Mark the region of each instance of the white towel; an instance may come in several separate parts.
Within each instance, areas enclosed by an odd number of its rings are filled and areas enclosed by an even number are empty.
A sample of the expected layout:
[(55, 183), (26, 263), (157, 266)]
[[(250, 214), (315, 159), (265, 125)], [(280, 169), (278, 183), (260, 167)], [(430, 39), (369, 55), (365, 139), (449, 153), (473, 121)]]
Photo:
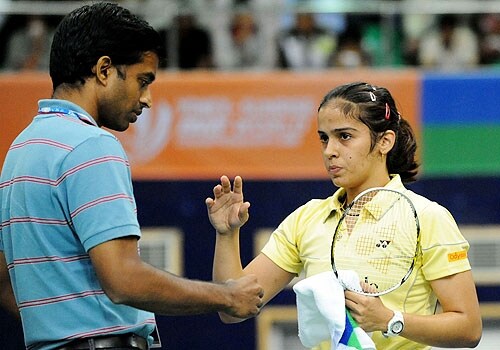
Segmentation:
[[(331, 340), (331, 350), (350, 349), (375, 350), (375, 346), (368, 334), (358, 327), (354, 320), (346, 315), (344, 289), (337, 279), (333, 271), (328, 271), (307, 278), (296, 283), (293, 288), (297, 297), (297, 302), (299, 333), (299, 337), (303, 345), (309, 348), (313, 347), (326, 340)], [(346, 327), (346, 322), (350, 323)], [(343, 333), (348, 331), (348, 335)], [(351, 344), (359, 344), (354, 346)]]

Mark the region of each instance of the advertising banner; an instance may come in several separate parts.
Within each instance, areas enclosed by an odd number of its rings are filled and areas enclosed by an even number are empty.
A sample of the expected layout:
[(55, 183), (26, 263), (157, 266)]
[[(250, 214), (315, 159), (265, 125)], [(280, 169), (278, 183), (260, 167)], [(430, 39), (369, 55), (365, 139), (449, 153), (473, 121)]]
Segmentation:
[[(121, 141), (130, 159), (134, 180), (176, 180), (217, 179), (224, 174), (230, 176), (240, 175), (247, 179), (317, 179), (326, 177), (321, 158), (321, 152), (316, 123), (317, 107), (327, 92), (338, 85), (353, 81), (362, 81), (386, 87), (393, 93), (403, 117), (409, 120), (418, 134), (420, 129), (419, 123), (420, 89), (418, 74), (413, 71), (334, 70), (330, 71), (302, 73), (281, 72), (241, 73), (189, 72), (176, 73), (160, 71), (152, 87), (153, 107), (140, 115), (138, 121), (124, 133), (114, 133)], [(51, 97), (51, 79), (45, 74), (35, 75), (0, 75), (0, 120), (1, 124), (0, 159), (2, 163), (9, 146), (15, 137), (31, 120), (35, 114), (38, 99)]]

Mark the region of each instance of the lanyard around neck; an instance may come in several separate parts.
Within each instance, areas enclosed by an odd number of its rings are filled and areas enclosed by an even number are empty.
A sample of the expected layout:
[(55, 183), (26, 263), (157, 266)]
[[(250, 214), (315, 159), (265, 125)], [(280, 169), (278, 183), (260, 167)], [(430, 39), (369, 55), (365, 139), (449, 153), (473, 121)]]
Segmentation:
[(75, 111), (70, 109), (59, 107), (41, 107), (38, 111), (39, 114), (48, 114), (59, 113), (71, 116), (76, 118), (88, 124), (92, 125), (97, 126), (97, 125), (93, 119), (86, 115)]

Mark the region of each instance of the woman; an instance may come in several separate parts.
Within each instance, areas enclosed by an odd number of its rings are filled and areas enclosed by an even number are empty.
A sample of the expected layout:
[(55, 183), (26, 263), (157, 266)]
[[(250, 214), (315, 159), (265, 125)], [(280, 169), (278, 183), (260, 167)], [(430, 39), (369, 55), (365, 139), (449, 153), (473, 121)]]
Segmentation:
[[(411, 127), (400, 115), (388, 89), (359, 82), (339, 86), (325, 96), (318, 109), (318, 131), (325, 167), (334, 185), (340, 188), (332, 196), (324, 200), (314, 199), (294, 211), (276, 229), (260, 254), (243, 269), (239, 254), (239, 229), (247, 221), (249, 204), (243, 201), (241, 177), (235, 177), (233, 190), (227, 176), (221, 177), (221, 183), (213, 188), (214, 197), (206, 200), (210, 220), (217, 232), (213, 274), (215, 280), (221, 281), (247, 274), (255, 274), (266, 292), (263, 299), (265, 304), (285, 287), (293, 278), (303, 271), (306, 278), (319, 273), (331, 270), (330, 247), (333, 233), (343, 210), (360, 192), (369, 188), (385, 186), (396, 190), (405, 190), (403, 183), (415, 181), (418, 165), (415, 159), (416, 143)], [(372, 338), (378, 349), (428, 349), (432, 346), (447, 347), (475, 347), (481, 338), (482, 326), (478, 301), (467, 255), (468, 243), (461, 234), (453, 218), (444, 207), (408, 190), (417, 210), (421, 227), (422, 254), (408, 281), (391, 293), (378, 297), (369, 297), (345, 291), (346, 306), (360, 326), (367, 332), (372, 332)], [(223, 322), (242, 321), (220, 313)], [(392, 329), (393, 323), (403, 321), (404, 327)], [(436, 313), (438, 303), (442, 310)]]

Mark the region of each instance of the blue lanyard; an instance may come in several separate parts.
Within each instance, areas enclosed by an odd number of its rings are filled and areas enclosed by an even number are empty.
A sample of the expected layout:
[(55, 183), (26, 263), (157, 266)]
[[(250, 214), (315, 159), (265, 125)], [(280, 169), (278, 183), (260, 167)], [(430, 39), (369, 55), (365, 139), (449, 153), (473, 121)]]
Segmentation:
[(77, 112), (66, 108), (56, 107), (43, 107), (39, 109), (38, 113), (41, 114), (62, 113), (70, 116), (75, 117), (84, 122), (92, 125), (97, 126), (97, 125), (93, 119), (88, 117), (88, 116)]

